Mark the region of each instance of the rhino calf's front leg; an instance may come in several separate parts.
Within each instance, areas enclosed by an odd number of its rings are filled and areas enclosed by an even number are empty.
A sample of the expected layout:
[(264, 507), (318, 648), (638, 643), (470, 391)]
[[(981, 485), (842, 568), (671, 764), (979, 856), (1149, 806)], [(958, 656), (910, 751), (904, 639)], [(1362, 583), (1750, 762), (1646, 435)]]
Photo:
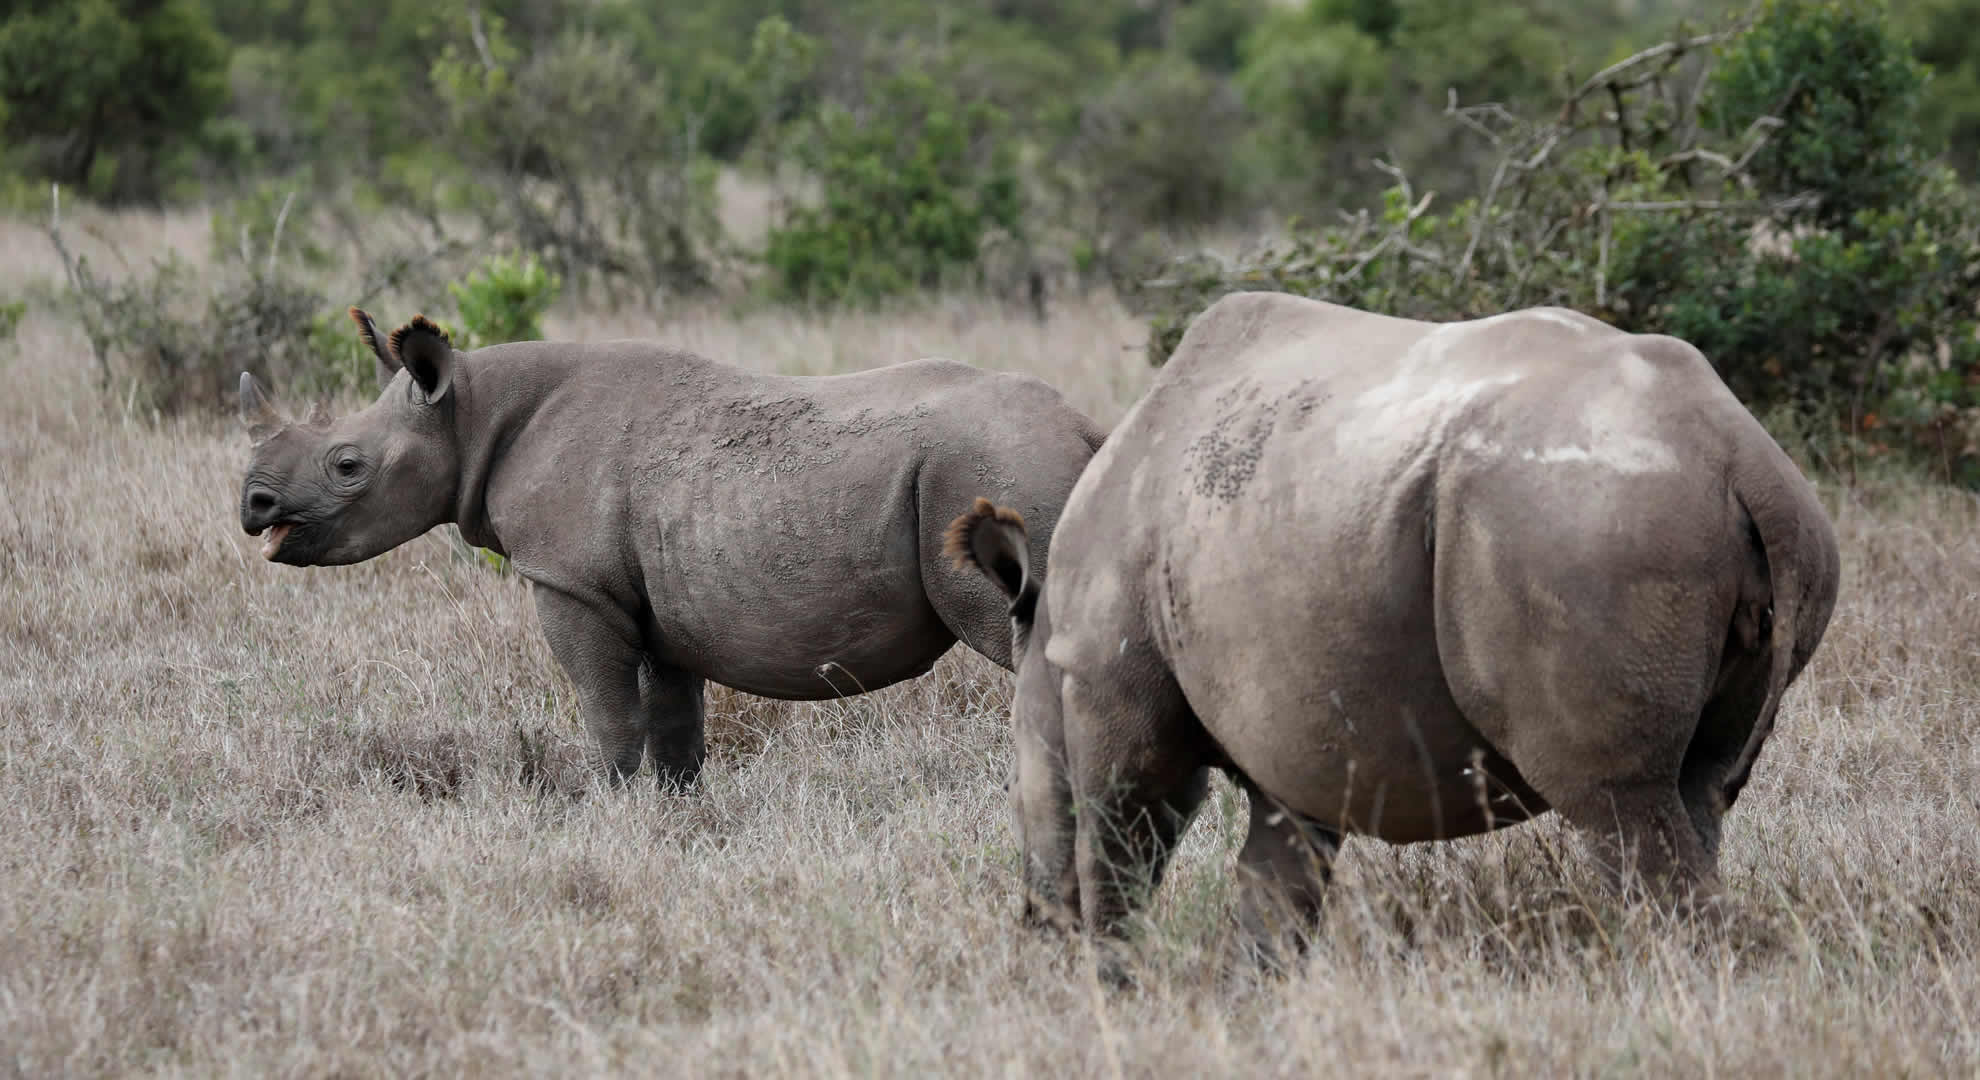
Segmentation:
[(639, 769), (646, 747), (647, 722), (641, 694), (641, 667), (646, 659), (636, 627), (624, 613), (609, 605), (593, 605), (569, 594), (539, 585), (534, 591), (543, 631), (553, 654), (577, 688), (582, 719), (596, 746), (602, 771), (613, 785), (622, 784)]

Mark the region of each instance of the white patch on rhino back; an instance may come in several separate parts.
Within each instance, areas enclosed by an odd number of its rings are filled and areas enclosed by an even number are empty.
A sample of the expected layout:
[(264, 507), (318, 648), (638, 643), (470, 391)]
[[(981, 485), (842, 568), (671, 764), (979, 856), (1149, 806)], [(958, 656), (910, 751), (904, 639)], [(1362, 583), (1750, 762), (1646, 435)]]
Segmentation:
[(1635, 350), (1624, 350), (1620, 355), (1619, 360), (1622, 385), (1632, 392), (1640, 393), (1648, 390), (1658, 379), (1658, 369), (1648, 360)]
[(1337, 450), (1353, 453), (1376, 449), (1383, 450), (1412, 441), (1440, 424), (1441, 419), (1488, 391), (1520, 383), (1526, 373), (1517, 369), (1484, 374), (1473, 371), (1451, 371), (1450, 351), (1470, 335), (1509, 315), (1502, 315), (1470, 322), (1444, 324), (1426, 334), (1405, 352), (1391, 377), (1359, 393), (1334, 434)]
[(1531, 320), (1544, 322), (1569, 329), (1579, 334), (1584, 334), (1602, 325), (1586, 316), (1564, 311), (1545, 309), (1535, 309), (1529, 311), (1510, 313)]
[(1593, 428), (1586, 445), (1566, 444), (1535, 447), (1509, 447), (1475, 432), (1468, 432), (1457, 441), (1460, 449), (1486, 459), (1495, 460), (1510, 459), (1548, 466), (1567, 465), (1601, 468), (1628, 475), (1675, 472), (1681, 467), (1676, 454), (1666, 443), (1643, 434), (1612, 429)]

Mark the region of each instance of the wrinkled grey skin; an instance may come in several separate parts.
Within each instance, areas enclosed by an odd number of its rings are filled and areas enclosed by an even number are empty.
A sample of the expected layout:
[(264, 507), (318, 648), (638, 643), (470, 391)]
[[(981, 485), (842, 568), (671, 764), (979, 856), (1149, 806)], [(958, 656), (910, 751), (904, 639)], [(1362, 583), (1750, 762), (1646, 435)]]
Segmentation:
[(1251, 293), (1224, 298), (1193, 322), (1174, 357), (1082, 475), (1057, 526), (1048, 581), (1029, 581), (1024, 526), (983, 502), (952, 524), (949, 548), (1011, 598), (1017, 663), (1013, 800), (1030, 918), (1113, 936), (1130, 910), (1131, 886), (1154, 880), (1204, 794), (1208, 768), (1223, 768), (1251, 797), (1241, 924), (1268, 957), (1280, 931), (1308, 926), (1344, 833), (1402, 843), (1472, 835), (1555, 809), (1596, 837), (1612, 870), (1634, 869), (1674, 900), (1713, 892), (1720, 828), (1773, 724), (1782, 694), (1819, 645), (1835, 602), (1839, 570), (1835, 534), (1810, 485), (1690, 345), (1668, 337), (1627, 335), (1574, 312), (1544, 308), (1447, 326), (1397, 320), (1289, 296)]
[(248, 373), (241, 376), (242, 409), (255, 441), (242, 489), (241, 527), (269, 535), (266, 558), (304, 567), (365, 561), (450, 521), (470, 543), (504, 554), (532, 588), (548, 643), (579, 691), (581, 711), (612, 779), (628, 777), (650, 751), (663, 785), (693, 783), (703, 761), (703, 680), (770, 697), (813, 700), (870, 691), (926, 672), (957, 639), (1009, 668), (1007, 606), (992, 585), (941, 558), (940, 538), (957, 502), (989, 490), (1042, 521), (1031, 556), (1044, 559), (1051, 523), (1104, 432), (1038, 379), (929, 358), (844, 376), (762, 376), (648, 342), (505, 344), (459, 353), (423, 318), (380, 343), (368, 317), (352, 311), (388, 382), (374, 404), (353, 415), (286, 424)]

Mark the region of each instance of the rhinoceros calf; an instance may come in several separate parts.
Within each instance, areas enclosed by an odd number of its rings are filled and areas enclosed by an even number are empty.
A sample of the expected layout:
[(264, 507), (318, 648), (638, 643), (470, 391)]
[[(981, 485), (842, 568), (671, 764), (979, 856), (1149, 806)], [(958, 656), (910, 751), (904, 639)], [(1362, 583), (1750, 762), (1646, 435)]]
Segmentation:
[(1051, 523), (1104, 432), (1038, 379), (929, 358), (853, 374), (818, 377), (761, 376), (652, 343), (511, 343), (458, 353), (435, 324), (418, 317), (383, 342), (363, 311), (351, 311), (387, 382), (375, 403), (352, 416), (284, 422), (250, 374), (241, 375), (241, 407), (254, 441), (239, 507), (244, 530), (265, 535), (264, 557), (300, 567), (364, 561), (450, 521), (470, 543), (501, 553), (530, 582), (550, 648), (579, 691), (581, 712), (615, 781), (636, 771), (649, 750), (663, 784), (691, 784), (703, 763), (703, 680), (774, 698), (817, 699), (868, 691), (926, 672), (958, 639), (1009, 668), (1007, 607), (993, 586), (942, 558), (942, 531), (958, 502), (985, 488), (1021, 506), (1041, 524), (1031, 557), (1044, 559)]
[(1574, 312), (1543, 308), (1448, 325), (1399, 320), (1284, 295), (1248, 293), (1222, 299), (1193, 322), (1172, 360), (1081, 476), (1057, 525), (1049, 580), (1034, 580), (1023, 515), (983, 500), (952, 524), (949, 551), (995, 580), (1010, 600), (1018, 660), (1013, 797), (1030, 917), (1111, 934), (1127, 912), (1133, 875), (1159, 877), (1165, 858), (1204, 793), (1208, 767), (1225, 769), (1250, 796), (1242, 923), (1254, 939), (1279, 928), (1270, 912), (1311, 919), (1343, 833), (1411, 842), (1481, 833), (1555, 808), (1668, 889), (1712, 890), (1721, 822), (1747, 778), (1788, 688), (1821, 640), (1836, 598), (1839, 560), (1833, 530), (1810, 485), (1690, 345), (1666, 336), (1631, 336)]

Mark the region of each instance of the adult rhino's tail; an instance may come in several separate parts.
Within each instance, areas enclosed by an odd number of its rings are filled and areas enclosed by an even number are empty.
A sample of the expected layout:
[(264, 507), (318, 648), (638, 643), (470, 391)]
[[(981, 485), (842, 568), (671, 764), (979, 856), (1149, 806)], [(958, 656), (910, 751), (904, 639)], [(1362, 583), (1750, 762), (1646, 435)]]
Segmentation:
[(1811, 485), (1778, 449), (1770, 444), (1735, 470), (1732, 494), (1753, 525), (1769, 570), (1772, 604), (1769, 641), (1769, 668), (1764, 700), (1745, 743), (1727, 776), (1723, 792), (1724, 806), (1730, 807), (1744, 786), (1775, 721), (1785, 691), (1807, 663), (1823, 637), (1835, 603), (1841, 568), (1835, 532)]

